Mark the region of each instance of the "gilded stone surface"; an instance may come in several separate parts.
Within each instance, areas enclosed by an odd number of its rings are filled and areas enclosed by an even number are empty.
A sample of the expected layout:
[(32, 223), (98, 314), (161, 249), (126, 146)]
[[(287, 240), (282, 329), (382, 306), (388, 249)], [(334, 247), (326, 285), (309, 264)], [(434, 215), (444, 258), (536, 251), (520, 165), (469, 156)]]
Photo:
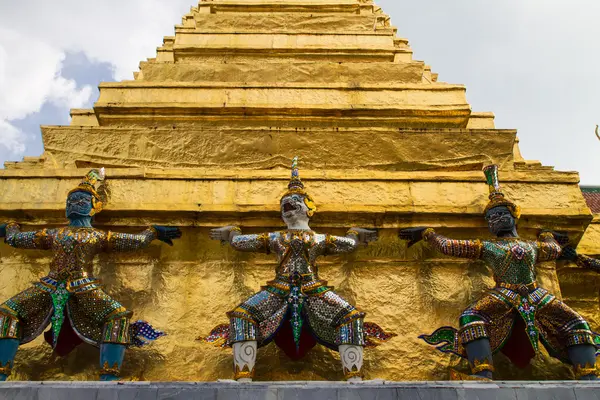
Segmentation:
[[(231, 377), (232, 353), (194, 340), (227, 319), (224, 314), (274, 276), (274, 261), (266, 256), (237, 253), (208, 239), (209, 228), (239, 224), (247, 233), (281, 229), (278, 201), (286, 186), (290, 158), (300, 156), (303, 180), (319, 208), (311, 224), (319, 232), (341, 234), (351, 225), (379, 229), (381, 240), (348, 257), (326, 258), (320, 264), (320, 275), (382, 327), (399, 335), (388, 343), (365, 353), (365, 377), (393, 380), (447, 380), (449, 367), (459, 362), (421, 342), (417, 336), (443, 325), (457, 325), (460, 312), (494, 283), (484, 264), (443, 258), (422, 243), (408, 250), (396, 237), (400, 227), (429, 226), (448, 236), (459, 238), (489, 237), (482, 214), (488, 195), (481, 167), (494, 162), (500, 165), (504, 192), (524, 209), (518, 231), (526, 238), (535, 238), (542, 228), (565, 231), (590, 254), (600, 254), (594, 249), (596, 225), (578, 187), (578, 173), (559, 172), (521, 157), (515, 130), (495, 130), (491, 113), (472, 112), (461, 85), (442, 83), (425, 63), (413, 60), (407, 40), (396, 37), (388, 16), (369, 0), (202, 0), (158, 49), (156, 57), (142, 62), (134, 80), (101, 84), (99, 99), (93, 110), (73, 110), (71, 126), (43, 126), (44, 155), (9, 164), (0, 174), (0, 221), (18, 221), (27, 229), (64, 224), (65, 195), (81, 177), (83, 168), (106, 166), (111, 197), (105, 210), (96, 217), (96, 228), (133, 232), (151, 224), (182, 226), (184, 237), (171, 247), (158, 243), (142, 254), (103, 256), (95, 260), (94, 273), (102, 279), (109, 294), (169, 335), (147, 348), (127, 351), (122, 374), (128, 380), (212, 380)], [(40, 338), (20, 349), (12, 379), (52, 380), (97, 379), (98, 350), (85, 345), (61, 360)], [(303, 361), (292, 362), (272, 344), (258, 352), (256, 380), (340, 380), (342, 376), (338, 354), (317, 346)], [(538, 281), (587, 317), (595, 330), (600, 328), (598, 288), (600, 278), (567, 265), (549, 263), (538, 265)], [(16, 251), (0, 243), (0, 299), (10, 297), (47, 272), (49, 254), (36, 251)], [(525, 371), (516, 370), (499, 354), (496, 360), (499, 379), (572, 379), (571, 369), (543, 354)]]
[[(218, 166), (225, 168), (260, 170), (285, 167), (289, 162), (288, 154), (297, 154), (302, 157), (304, 168), (329, 169), (358, 168), (367, 167), (371, 170), (408, 171), (439, 169), (467, 169), (480, 170), (481, 165), (493, 162), (502, 165), (512, 166), (515, 132), (504, 130), (449, 130), (431, 131), (376, 129), (336, 129), (312, 128), (299, 135), (297, 129), (265, 129), (248, 127), (237, 129), (216, 129), (209, 127), (201, 130), (182, 127), (173, 129), (82, 127), (46, 127), (42, 128), (46, 151), (52, 154), (52, 161), (58, 166), (83, 166), (93, 163), (116, 167), (144, 167), (155, 168), (158, 162), (164, 167), (185, 168), (214, 168)], [(85, 141), (80, 140), (81, 135), (88, 137)]]

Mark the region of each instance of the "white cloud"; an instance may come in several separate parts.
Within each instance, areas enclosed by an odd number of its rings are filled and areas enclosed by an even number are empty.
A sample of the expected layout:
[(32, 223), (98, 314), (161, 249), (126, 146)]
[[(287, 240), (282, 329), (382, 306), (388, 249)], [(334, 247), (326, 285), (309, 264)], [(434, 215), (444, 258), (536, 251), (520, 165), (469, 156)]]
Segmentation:
[(46, 102), (62, 108), (66, 114), (69, 108), (77, 108), (90, 105), (92, 88), (88, 86), (77, 87), (76, 83), (61, 76), (62, 64), (67, 52), (83, 52), (92, 61), (107, 62), (114, 66), (115, 80), (131, 79), (141, 60), (155, 56), (155, 50), (162, 42), (162, 37), (173, 32), (173, 27), (193, 4), (194, 0), (127, 0), (84, 1), (80, 0), (23, 0), (16, 2), (0, 2), (0, 155), (4, 154), (1, 148), (8, 149), (10, 159), (18, 159), (24, 154), (28, 136), (9, 122), (24, 118), (39, 111)]
[(518, 129), (523, 156), (527, 159), (539, 160), (545, 165), (555, 166), (559, 170), (579, 170), (583, 184), (600, 184), (600, 144), (594, 134), (595, 124), (600, 122), (600, 54), (598, 50), (600, 3), (596, 0), (510, 0), (494, 1), (460, 0), (375, 0), (392, 18), (392, 23), (398, 27), (398, 34), (409, 39), (417, 59), (425, 60), (439, 76), (441, 81), (466, 84), (468, 98), (474, 111), (493, 111), (496, 115), (496, 127)]
[(4, 120), (0, 119), (0, 148), (4, 148), (7, 153), (11, 155), (18, 155), (22, 154), (25, 150), (24, 139), (25, 134), (11, 124)]
[(22, 32), (62, 51), (82, 51), (92, 60), (111, 63), (116, 67), (115, 76), (117, 80), (132, 79), (132, 72), (136, 70), (140, 61), (156, 55), (155, 49), (161, 45), (163, 36), (174, 35), (174, 25), (181, 22), (181, 17), (197, 4), (197, 0), (105, 0), (101, 1), (83, 0), (21, 0), (17, 2), (0, 2), (0, 26)]
[(39, 111), (46, 102), (65, 108), (80, 107), (88, 103), (92, 90), (88, 85), (78, 89), (76, 83), (61, 76), (60, 72), (65, 55), (62, 51), (36, 38), (27, 37), (23, 33), (9, 29), (0, 28), (0, 146), (4, 148), (12, 158), (19, 158), (25, 152), (26, 142), (30, 138), (9, 122), (24, 118), (31, 114)]
[(88, 101), (91, 94), (91, 87), (77, 88), (74, 81), (65, 79), (60, 73), (65, 55), (63, 51), (35, 38), (27, 37), (20, 33), (9, 29), (0, 28), (0, 53), (2, 57), (0, 61), (0, 67), (0, 119), (7, 120), (21, 119), (31, 113), (39, 111), (45, 102), (50, 102), (58, 106), (69, 107), (80, 107)]

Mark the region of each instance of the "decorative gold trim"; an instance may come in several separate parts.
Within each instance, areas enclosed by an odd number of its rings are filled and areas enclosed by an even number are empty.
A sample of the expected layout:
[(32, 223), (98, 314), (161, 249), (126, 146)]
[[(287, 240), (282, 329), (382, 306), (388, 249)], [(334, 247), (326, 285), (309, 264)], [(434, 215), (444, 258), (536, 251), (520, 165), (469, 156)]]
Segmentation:
[(227, 342), (227, 340), (223, 338), (220, 338), (212, 342), (208, 342), (206, 337), (203, 337), (201, 336), (195, 339), (198, 341), (201, 341), (207, 343), (209, 343), (215, 347), (216, 347), (224, 349), (228, 346), (224, 346)]
[(5, 304), (1, 305), (0, 306), (0, 318), (2, 315), (14, 318), (18, 320), (18, 316), (17, 312), (11, 309)]
[[(78, 283), (78, 281), (83, 281), (81, 280), (90, 279), (87, 277), (81, 277), (83, 278), (72, 279), (68, 279), (66, 283), (66, 287), (68, 292), (73, 293), (78, 290), (89, 286), (95, 285), (100, 286), (101, 283), (100, 280), (94, 278), (94, 279), (88, 282)], [(72, 284), (75, 283), (75, 285)]]
[(154, 239), (158, 239), (159, 234), (157, 229), (155, 227), (151, 226), (150, 225), (147, 229), (152, 231), (154, 235)]
[(3, 374), (7, 376), (7, 377), (11, 375), (12, 368), (11, 365), (10, 361), (9, 361), (3, 366), (2, 367), (0, 363), (0, 374)]
[(301, 289), (303, 293), (307, 291), (311, 291), (327, 285), (328, 282), (323, 280), (316, 280), (316, 281), (303, 284), (302, 285)]
[(263, 233), (258, 236), (258, 240), (262, 241), (262, 245), (263, 247), (267, 252), (268, 254), (269, 250), (269, 233)]
[(352, 379), (357, 377), (362, 379), (363, 377), (363, 375), (361, 371), (355, 366), (353, 366), (351, 371), (346, 368), (344, 368), (344, 376), (346, 380)]
[(104, 361), (103, 367), (100, 371), (100, 375), (110, 375), (119, 376), (120, 374), (120, 369), (118, 364), (116, 361), (112, 367), (110, 367), (108, 361)]
[(132, 315), (132, 312), (128, 312), (128, 310), (124, 307), (122, 306), (114, 310), (106, 316), (104, 317), (105, 319), (106, 320), (124, 318), (128, 318), (129, 316), (124, 314), (121, 318), (120, 314), (131, 313)]
[(527, 284), (512, 284), (501, 282), (497, 282), (495, 286), (511, 290), (517, 292), (524, 288), (525, 289), (530, 292), (538, 288), (537, 282), (535, 280), (534, 282)]
[(453, 369), (450, 369), (450, 380), (453, 381), (491, 381), (491, 379), (479, 376), (472, 375), (468, 375), (464, 373), (457, 371)]
[(547, 231), (540, 233), (540, 236), (539, 234), (538, 239), (554, 239), (554, 237), (552, 233)]
[(422, 239), (423, 239), (427, 240), (427, 236), (428, 236), (435, 233), (435, 230), (432, 228), (426, 228), (422, 233)]
[(336, 329), (338, 329), (356, 320), (364, 318), (366, 315), (366, 313), (358, 310), (359, 309), (354, 309), (348, 313), (341, 319), (342, 321), (337, 327), (336, 325)]
[(257, 326), (258, 326), (257, 322), (254, 320), (249, 312), (242, 308), (238, 307), (233, 310), (229, 312), (225, 313), (228, 318), (238, 318), (244, 320)]
[(484, 215), (493, 208), (501, 206), (505, 206), (509, 211), (515, 220), (519, 220), (521, 215), (521, 207), (516, 204), (510, 200), (506, 199), (502, 193), (494, 193), (489, 196), (490, 201), (484, 210)]
[(475, 239), (473, 242), (473, 244), (476, 248), (477, 249), (475, 253), (475, 259), (480, 259), (483, 251), (483, 244), (480, 239)]
[(476, 374), (480, 372), (485, 371), (495, 372), (495, 370), (493, 366), (489, 360), (487, 359), (483, 359), (481, 360), (475, 359), (473, 365), (471, 365), (471, 368), (472, 374)]
[(272, 280), (267, 282), (267, 286), (271, 286), (272, 287), (280, 290), (289, 292), (290, 288), (288, 283), (281, 282), (276, 280)]
[(34, 243), (39, 249), (42, 245), (44, 240), (46, 240), (48, 235), (47, 234), (47, 229), (45, 228), (36, 233), (33, 240)]
[(594, 364), (588, 363), (584, 364), (586, 365), (575, 365), (573, 368), (575, 374), (578, 379), (579, 379), (584, 376), (593, 375), (597, 376), (598, 374), (598, 368), (594, 362)]
[(112, 251), (114, 247), (113, 238), (113, 233), (112, 231), (108, 231), (106, 235), (106, 250), (110, 252)]
[(234, 371), (234, 380), (245, 379), (253, 379), (255, 373), (255, 369), (250, 370), (248, 366), (249, 365), (244, 365), (244, 366), (241, 371), (237, 365), (236, 364)]
[(325, 241), (327, 246), (331, 245), (334, 246), (336, 245), (336, 240), (335, 236), (328, 234), (326, 235), (326, 239)]
[(22, 334), (22, 329), (20, 321), (18, 317), (4, 313), (0, 309), (0, 339), (20, 339)]

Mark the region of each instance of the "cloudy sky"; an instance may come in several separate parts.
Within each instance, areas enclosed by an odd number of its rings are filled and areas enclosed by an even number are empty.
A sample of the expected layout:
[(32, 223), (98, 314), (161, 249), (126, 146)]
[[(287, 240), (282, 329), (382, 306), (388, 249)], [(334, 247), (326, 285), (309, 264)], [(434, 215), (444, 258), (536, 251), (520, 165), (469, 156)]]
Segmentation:
[[(600, 123), (600, 0), (378, 0), (378, 4), (391, 16), (400, 36), (409, 39), (417, 59), (427, 61), (445, 82), (466, 84), (469, 101), (475, 111), (494, 111), (498, 128), (518, 128), (523, 157), (541, 161), (560, 170), (578, 170), (584, 185), (600, 185), (600, 141), (594, 135), (595, 124)], [(68, 124), (68, 108), (90, 107), (97, 98), (97, 84), (102, 81), (130, 79), (140, 60), (153, 57), (164, 36), (173, 34), (173, 26), (196, 0), (18, 0), (0, 0), (0, 162), (40, 155), (43, 151), (39, 124)]]

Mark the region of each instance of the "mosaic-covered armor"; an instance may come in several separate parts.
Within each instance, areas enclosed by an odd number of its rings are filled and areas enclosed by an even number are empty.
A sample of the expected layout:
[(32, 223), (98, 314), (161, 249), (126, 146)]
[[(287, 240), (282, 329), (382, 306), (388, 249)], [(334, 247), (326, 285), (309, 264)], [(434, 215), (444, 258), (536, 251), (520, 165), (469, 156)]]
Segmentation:
[(401, 237), (412, 242), (422, 238), (438, 251), (449, 256), (484, 261), (492, 270), (496, 285), (463, 312), (459, 320), (459, 329), (444, 326), (431, 334), (419, 336), (443, 352), (453, 353), (469, 359), (473, 375), (490, 379), (493, 371), (492, 354), (501, 351), (520, 367), (526, 366), (539, 349), (540, 341), (551, 355), (565, 362), (573, 364), (578, 375), (590, 379), (595, 379), (595, 357), (596, 345), (600, 340), (581, 316), (546, 290), (538, 286), (536, 280), (535, 265), (539, 262), (557, 260), (561, 253), (561, 246), (550, 232), (543, 232), (536, 241), (520, 239), (516, 232), (516, 222), (520, 214), (519, 207), (506, 199), (499, 189), (496, 165), (485, 168), (491, 193), (490, 202), (486, 208), (486, 217), (491, 231), (498, 237), (492, 240), (456, 240), (447, 238), (428, 228), (414, 228), (401, 231)]
[(103, 291), (99, 280), (90, 274), (94, 257), (101, 252), (125, 252), (147, 248), (153, 240), (158, 239), (169, 242), (181, 234), (176, 228), (150, 227), (138, 234), (106, 232), (93, 228), (90, 223), (92, 216), (101, 210), (102, 204), (94, 186), (95, 181), (103, 178), (103, 170), (93, 170), (79, 186), (68, 194), (67, 215), (71, 224), (65, 227), (35, 231), (21, 232), (18, 224), (12, 223), (0, 228), (0, 236), (5, 236), (5, 242), (14, 248), (25, 249), (52, 250), (53, 254), (49, 274), (24, 291), (0, 305), (0, 360), (3, 364), (4, 379), (9, 375), (17, 345), (29, 342), (37, 337), (51, 324), (51, 328), (44, 336), (59, 355), (65, 355), (82, 342), (101, 347), (101, 375), (104, 380), (117, 379), (125, 348), (129, 346), (141, 346), (164, 335), (143, 321), (130, 324), (132, 313)]
[[(238, 227), (225, 227), (211, 233), (212, 238), (228, 241), (233, 248), (239, 251), (273, 253), (278, 259), (275, 278), (267, 283), (262, 289), (228, 313), (230, 324), (217, 326), (205, 340), (221, 345), (234, 347), (235, 379), (251, 379), (254, 374), (255, 349), (274, 341), (292, 358), (300, 358), (318, 342), (341, 353), (346, 379), (357, 379), (361, 377), (362, 348), (389, 339), (392, 335), (385, 332), (375, 324), (363, 322), (365, 313), (360, 311), (333, 290), (318, 274), (317, 257), (354, 252), (360, 243), (365, 243), (376, 238), (376, 232), (356, 228), (349, 230), (346, 236), (337, 236), (316, 233), (309, 228), (308, 221), (316, 209), (311, 197), (304, 191), (304, 187), (298, 176), (297, 159), (294, 159), (291, 181), (287, 192), (281, 199), (282, 217), (288, 226), (286, 230), (270, 233), (243, 235)], [(253, 355), (253, 360), (243, 356), (243, 352)]]
[(357, 247), (358, 241), (355, 233), (349, 233), (346, 237), (318, 234), (311, 231), (298, 231), (288, 230), (264, 235), (240, 235), (235, 237), (231, 244), (234, 249), (241, 251), (255, 251), (275, 254), (279, 260), (275, 279), (268, 282), (264, 289), (241, 304), (228, 314), (231, 320), (232, 334), (229, 341), (234, 342), (257, 340), (261, 346), (271, 341), (285, 318), (289, 307), (294, 343), (299, 347), (304, 318), (309, 325), (317, 340), (328, 347), (335, 349), (341, 344), (365, 345), (362, 319), (366, 316), (340, 296), (334, 293), (324, 280), (319, 279), (316, 260), (319, 256), (353, 252)]

